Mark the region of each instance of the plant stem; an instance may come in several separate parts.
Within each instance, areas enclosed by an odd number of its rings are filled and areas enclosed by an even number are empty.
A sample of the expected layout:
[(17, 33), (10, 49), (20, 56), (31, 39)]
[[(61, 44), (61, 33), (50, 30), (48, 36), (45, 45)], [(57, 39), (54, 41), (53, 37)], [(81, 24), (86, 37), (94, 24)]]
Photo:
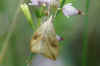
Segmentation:
[(32, 65), (33, 53), (30, 52), (30, 55), (29, 55), (26, 63), (25, 66), (31, 66)]
[(33, 21), (32, 18), (32, 16), (29, 9), (28, 5), (25, 3), (23, 5), (22, 3), (20, 7), (21, 9), (28, 21), (28, 22), (32, 28), (34, 31), (36, 27), (36, 26)]
[[(62, 9), (63, 6), (66, 0), (62, 0), (60, 7)], [(58, 15), (61, 10), (58, 10), (57, 11), (55, 17)]]
[[(8, 44), (10, 43), (8, 43), (11, 36), (16, 26), (16, 23), (17, 17), (20, 11), (19, 7), (18, 5), (17, 10), (14, 17), (12, 21), (12, 23), (9, 29), (8, 34), (3, 44), (3, 46), (0, 53), (0, 64), (2, 64), (3, 60), (8, 48)], [(23, 3), (24, 1), (25, 0), (21, 0), (20, 3)]]
[[(82, 56), (82, 66), (87, 66), (87, 53), (88, 49), (87, 51), (88, 47), (88, 16), (85, 16), (85, 23), (84, 21), (85, 25), (84, 23), (85, 27), (84, 29), (86, 30), (83, 32), (83, 43)], [(86, 0), (86, 8), (85, 12), (87, 15), (89, 7), (90, 3), (90, 0)]]
[(60, 8), (62, 8), (66, 0), (63, 0), (61, 3), (61, 4)]

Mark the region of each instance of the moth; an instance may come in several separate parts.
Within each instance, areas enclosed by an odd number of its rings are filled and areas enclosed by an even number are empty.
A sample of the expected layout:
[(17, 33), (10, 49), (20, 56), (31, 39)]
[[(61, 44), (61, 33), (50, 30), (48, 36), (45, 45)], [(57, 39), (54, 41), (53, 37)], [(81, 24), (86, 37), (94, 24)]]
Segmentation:
[(56, 37), (56, 33), (54, 29), (52, 21), (53, 21), (53, 17), (51, 16), (49, 19), (42, 24), (40, 26), (36, 31), (34, 34), (30, 43), (30, 49), (32, 53), (37, 53), (42, 55), (50, 59), (55, 60), (56, 60), (56, 58), (58, 55), (59, 48), (58, 43), (59, 42)]

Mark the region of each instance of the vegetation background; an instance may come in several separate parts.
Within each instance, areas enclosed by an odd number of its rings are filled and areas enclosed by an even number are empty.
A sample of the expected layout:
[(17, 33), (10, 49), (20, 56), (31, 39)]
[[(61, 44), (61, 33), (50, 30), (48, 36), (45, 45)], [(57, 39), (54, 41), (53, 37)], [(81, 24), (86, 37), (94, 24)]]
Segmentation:
[[(85, 0), (73, 0), (73, 5), (78, 8), (87, 13), (88, 13), (88, 16), (74, 16), (68, 19), (61, 13), (57, 16), (55, 21), (54, 24), (57, 33), (64, 37), (64, 41), (61, 42), (61, 48), (60, 55), (61, 59), (59, 60), (63, 61), (63, 62), (61, 66), (100, 66), (100, 55), (99, 50), (100, 50), (99, 46), (100, 42), (100, 32), (99, 28), (100, 16), (100, 0), (89, 0), (91, 1)], [(27, 58), (29, 54), (29, 42), (33, 33), (32, 29), (28, 23), (24, 15), (20, 10), (19, 8), (20, 4), (24, 2), (23, 0), (0, 0), (0, 66), (25, 66), (25, 61)], [(65, 0), (68, 1), (72, 1), (70, 0)], [(36, 65), (32, 64), (35, 66), (38, 66)], [(60, 33), (65, 32), (62, 34)], [(26, 0), (25, 2), (27, 2)], [(35, 60), (34, 58), (33, 60)], [(50, 66), (49, 64), (48, 66)], [(57, 66), (56, 64), (55, 66)], [(37, 62), (38, 64), (38, 61)]]

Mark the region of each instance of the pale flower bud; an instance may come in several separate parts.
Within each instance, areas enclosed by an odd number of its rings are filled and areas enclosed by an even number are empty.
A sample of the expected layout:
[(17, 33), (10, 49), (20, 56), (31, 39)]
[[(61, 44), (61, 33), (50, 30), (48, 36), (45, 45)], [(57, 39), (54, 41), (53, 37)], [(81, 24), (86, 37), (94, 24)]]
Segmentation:
[(43, 5), (50, 6), (58, 6), (59, 4), (59, 0), (31, 0), (31, 4), (30, 2), (29, 5), (37, 6), (41, 5), (45, 6)]
[(64, 38), (58, 35), (56, 35), (57, 40), (60, 41), (64, 40)]
[(67, 3), (69, 4), (64, 5), (62, 9), (64, 15), (66, 16), (70, 16), (81, 15), (83, 13), (81, 11), (72, 6), (72, 3)]
[(34, 6), (39, 6), (40, 5), (39, 2), (41, 0), (31, 0), (31, 3), (28, 4)]
[(58, 6), (60, 4), (59, 1), (60, 0), (41, 0), (39, 1), (43, 4), (46, 4), (48, 6)]

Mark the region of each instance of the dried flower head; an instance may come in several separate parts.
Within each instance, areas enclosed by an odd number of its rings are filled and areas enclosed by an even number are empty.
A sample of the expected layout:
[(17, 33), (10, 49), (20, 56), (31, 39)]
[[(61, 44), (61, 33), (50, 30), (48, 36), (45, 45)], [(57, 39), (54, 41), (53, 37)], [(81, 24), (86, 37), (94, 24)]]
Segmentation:
[(43, 55), (49, 58), (50, 59), (56, 60), (56, 56), (58, 56), (58, 40), (57, 40), (55, 31), (52, 23), (52, 18), (53, 20), (52, 15), (47, 21), (40, 25), (40, 26), (34, 34), (32, 38), (31, 42), (30, 46), (31, 44), (31, 51), (34, 53), (38, 53)]
[(79, 15), (83, 15), (83, 12), (79, 10), (72, 6), (72, 3), (67, 3), (69, 4), (64, 5), (62, 9), (64, 15), (67, 16), (72, 16)]

